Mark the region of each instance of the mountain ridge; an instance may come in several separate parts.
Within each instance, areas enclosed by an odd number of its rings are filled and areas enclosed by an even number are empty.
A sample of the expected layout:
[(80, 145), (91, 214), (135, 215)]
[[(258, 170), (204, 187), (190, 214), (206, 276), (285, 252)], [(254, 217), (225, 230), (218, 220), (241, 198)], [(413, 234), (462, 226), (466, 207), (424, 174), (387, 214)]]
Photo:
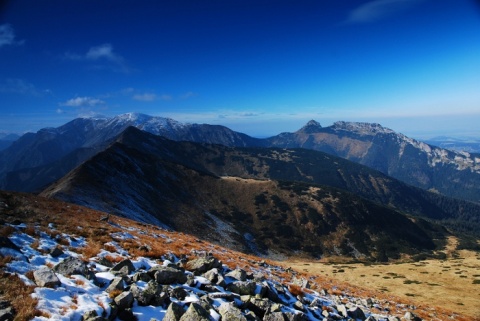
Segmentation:
[[(35, 134), (26, 134), (5, 150), (0, 151), (0, 188), (24, 191), (39, 191), (48, 183), (60, 178), (66, 173), (66, 168), (55, 170), (59, 163), (71, 164), (69, 171), (106, 147), (113, 138), (131, 125), (152, 133), (178, 141), (182, 140), (211, 143), (239, 147), (258, 147), (303, 148), (321, 151), (365, 165), (412, 185), (453, 197), (480, 203), (480, 154), (460, 153), (436, 147), (410, 138), (378, 124), (347, 122), (339, 121), (328, 127), (323, 127), (316, 121), (312, 120), (296, 132), (284, 133), (264, 139), (253, 138), (244, 134), (235, 132), (223, 126), (202, 124), (183, 124), (171, 119), (140, 114), (130, 113), (111, 118), (85, 119), (77, 119), (57, 128), (44, 129)], [(31, 173), (44, 176), (35, 180), (39, 183), (27, 182), (24, 177), (31, 177)], [(70, 153), (76, 154), (77, 162), (71, 162), (72, 157)], [(43, 174), (49, 172), (48, 177)]]
[[(316, 151), (254, 148), (237, 148), (189, 142), (176, 142), (130, 127), (119, 136), (111, 146), (74, 170), (40, 194), (151, 223), (161, 224), (245, 251), (259, 250), (263, 253), (301, 251), (308, 255), (331, 255), (336, 251), (344, 255), (358, 255), (380, 260), (395, 257), (401, 253), (415, 253), (434, 250), (436, 246), (432, 239), (443, 239), (448, 233), (441, 227), (427, 220), (457, 219), (455, 210), (440, 207), (446, 201), (431, 193), (432, 200), (421, 195), (418, 190), (360, 165)], [(338, 187), (320, 185), (323, 178), (330, 182), (332, 174)], [(372, 191), (376, 185), (379, 194), (359, 196), (361, 190)], [(311, 160), (319, 165), (316, 172), (307, 172)], [(454, 206), (476, 206), (472, 203), (465, 202)], [(416, 215), (406, 217), (399, 209)], [(340, 177), (337, 168), (345, 172)], [(290, 182), (281, 179), (289, 176)]]

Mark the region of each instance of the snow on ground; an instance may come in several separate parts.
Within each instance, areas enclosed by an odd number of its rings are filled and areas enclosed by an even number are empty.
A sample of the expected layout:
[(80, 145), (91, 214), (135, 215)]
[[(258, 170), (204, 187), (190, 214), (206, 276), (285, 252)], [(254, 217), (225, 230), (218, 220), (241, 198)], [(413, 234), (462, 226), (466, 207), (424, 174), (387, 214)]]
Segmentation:
[[(110, 272), (110, 268), (97, 262), (103, 260), (107, 255), (113, 257), (117, 256), (128, 257), (128, 253), (116, 240), (104, 244), (110, 251), (102, 249), (96, 257), (91, 258), (88, 266), (95, 274), (97, 283), (80, 275), (63, 276), (57, 272), (61, 285), (54, 288), (36, 287), (32, 296), (38, 299), (37, 307), (44, 315), (35, 317), (34, 321), (55, 320), (66, 320), (79, 321), (86, 312), (96, 311), (98, 315), (109, 315), (111, 299), (105, 289), (115, 276)], [(13, 226), (17, 230), (8, 238), (21, 249), (20, 257), (7, 264), (8, 271), (19, 275), (26, 284), (35, 285), (26, 275), (28, 271), (34, 271), (46, 266), (51, 268), (70, 256), (77, 257), (81, 255), (68, 250), (69, 246), (63, 246), (63, 254), (55, 258), (49, 254), (51, 250), (59, 247), (58, 234), (63, 240), (67, 240), (72, 248), (77, 248), (89, 245), (84, 238), (60, 233), (54, 229), (53, 225), (49, 225), (52, 235), (44, 231), (38, 231), (35, 237), (25, 234), (25, 227)], [(192, 302), (200, 302), (200, 296), (205, 295), (205, 291), (199, 289), (204, 285), (213, 286), (219, 294), (226, 293), (232, 294), (222, 287), (211, 283), (207, 278), (200, 276), (194, 276), (191, 271), (184, 272), (194, 277), (195, 285), (191, 287), (186, 284), (173, 284), (172, 287), (182, 287), (187, 293), (186, 297), (180, 300), (170, 296), (170, 300), (184, 306)], [(139, 321), (162, 320), (166, 312), (166, 307), (141, 306), (135, 301), (131, 311)], [(130, 258), (136, 270), (141, 269), (147, 270), (159, 264), (159, 262), (145, 257)], [(283, 313), (300, 313), (291, 307), (298, 299), (288, 292), (282, 293), (277, 293), (287, 305), (281, 308)], [(117, 232), (110, 235), (115, 239), (137, 239), (132, 233), (140, 231), (126, 226), (121, 232)], [(317, 292), (305, 293), (306, 300), (312, 302), (316, 300), (322, 302), (324, 306), (332, 306), (331, 298), (319, 295)], [(168, 259), (164, 259), (161, 264), (166, 266), (180, 259), (171, 253)], [(212, 299), (212, 306), (217, 309), (221, 304), (229, 302), (219, 297)], [(216, 310), (210, 309), (210, 320), (217, 321), (222, 318)], [(269, 266), (264, 268), (257, 267), (258, 271), (267, 275), (277, 266)], [(147, 287), (147, 282), (139, 281), (135, 284), (141, 288)], [(306, 316), (311, 320), (317, 320), (310, 311), (306, 311)], [(260, 294), (261, 288), (259, 283), (255, 292)], [(226, 277), (226, 282), (233, 282), (230, 277)], [(273, 281), (263, 281), (265, 285)], [(385, 320), (376, 316), (377, 320)], [(165, 234), (158, 237), (165, 238)]]

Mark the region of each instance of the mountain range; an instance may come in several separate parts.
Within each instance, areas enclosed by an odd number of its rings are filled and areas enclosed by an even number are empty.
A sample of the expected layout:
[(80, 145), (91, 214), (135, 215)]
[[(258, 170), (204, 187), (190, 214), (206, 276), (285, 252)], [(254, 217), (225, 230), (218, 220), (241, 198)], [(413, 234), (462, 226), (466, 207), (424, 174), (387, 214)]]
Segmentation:
[[(448, 151), (413, 140), (377, 124), (336, 122), (333, 126), (323, 128), (313, 120), (294, 133), (285, 133), (266, 139), (256, 139), (221, 126), (184, 124), (169, 119), (138, 114), (127, 114), (109, 119), (77, 119), (58, 128), (49, 128), (23, 136), (0, 154), (0, 175), (3, 189), (41, 192), (41, 196), (56, 198), (181, 231), (240, 250), (269, 256), (298, 254), (317, 257), (325, 255), (342, 255), (375, 260), (385, 260), (426, 252), (433, 253), (452, 232), (464, 231), (478, 234), (480, 205), (470, 200), (478, 200), (478, 155)], [(392, 173), (402, 176), (406, 183), (394, 178)], [(462, 195), (465, 201), (448, 196)]]
[(46, 128), (34, 133), (25, 134), (8, 148), (0, 152), (0, 188), (19, 191), (39, 191), (103, 149), (118, 135), (130, 125), (153, 134), (177, 141), (188, 141), (217, 144), (234, 147), (262, 147), (303, 148), (321, 151), (365, 165), (414, 186), (440, 193), (448, 196), (476, 202), (480, 202), (480, 154), (472, 154), (465, 152), (456, 152), (419, 142), (378, 124), (338, 122), (328, 127), (322, 127), (317, 121), (311, 121), (295, 133), (284, 133), (265, 139), (257, 139), (244, 134), (235, 132), (225, 127), (203, 124), (184, 124), (171, 119), (131, 113), (111, 118), (79, 118), (57, 128)]

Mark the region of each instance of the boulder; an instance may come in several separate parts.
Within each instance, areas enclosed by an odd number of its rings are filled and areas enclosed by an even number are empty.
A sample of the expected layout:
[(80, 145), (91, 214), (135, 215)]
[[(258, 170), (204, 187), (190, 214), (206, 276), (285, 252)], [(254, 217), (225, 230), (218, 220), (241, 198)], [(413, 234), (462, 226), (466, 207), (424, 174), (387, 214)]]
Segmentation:
[(246, 281), (247, 279), (247, 274), (244, 270), (240, 269), (236, 269), (230, 272), (225, 275), (226, 277), (230, 277), (239, 281)]
[(124, 259), (126, 260), (121, 261), (111, 268), (110, 272), (115, 275), (118, 274), (124, 274), (128, 275), (134, 272), (135, 272), (135, 268), (133, 264), (129, 259)]
[(209, 257), (203, 257), (196, 259), (190, 261), (186, 263), (186, 268), (191, 271), (196, 275), (200, 275), (213, 268), (221, 268), (222, 264), (219, 260), (212, 256), (207, 256)]
[(118, 290), (123, 291), (125, 288), (123, 279), (119, 277), (115, 277), (105, 291), (105, 292), (109, 293), (113, 291), (114, 290)]
[(175, 288), (171, 288), (169, 292), (171, 298), (172, 297), (182, 301), (185, 300), (185, 299), (188, 294), (182, 287), (173, 287)]
[(235, 282), (228, 284), (226, 290), (241, 295), (255, 295), (256, 286), (256, 282), (246, 281), (235, 281)]
[(163, 321), (179, 321), (182, 316), (184, 313), (183, 307), (173, 301), (168, 307), (168, 308), (164, 317), (162, 320)]
[(279, 312), (271, 312), (273, 313), (269, 313), (264, 316), (263, 321), (288, 321), (288, 320), (284, 314), (285, 313)]
[(189, 307), (185, 313), (184, 313), (180, 319), (180, 321), (210, 321), (209, 314), (200, 304), (196, 303), (191, 303)]
[(79, 259), (80, 258), (72, 257), (68, 257), (59, 263), (53, 268), (54, 272), (61, 274), (65, 276), (76, 275), (81, 275), (85, 277), (86, 277), (88, 273), (88, 269), (86, 263)]
[(16, 259), (17, 260), (28, 262), (27, 258), (15, 244), (7, 237), (0, 237), (0, 257), (3, 257), (10, 256)]
[(222, 316), (222, 320), (241, 321), (247, 321), (246, 317), (242, 314), (241, 310), (234, 305), (234, 303), (230, 302), (224, 302), (219, 306), (218, 311), (221, 316)]
[(168, 266), (156, 266), (148, 271), (150, 275), (153, 271), (155, 281), (161, 284), (171, 284), (178, 283), (183, 284), (187, 281), (187, 277), (184, 272), (183, 268)]
[(362, 309), (358, 307), (353, 307), (355, 308), (350, 308), (347, 312), (348, 316), (356, 320), (358, 320), (358, 319), (363, 321), (366, 320), (366, 316)]
[(134, 301), (134, 297), (132, 293), (129, 291), (124, 291), (116, 297), (115, 296), (114, 301), (117, 305), (120, 311), (127, 309), (132, 307)]
[(64, 254), (63, 250), (57, 247), (56, 247), (52, 249), (51, 249), (49, 254), (50, 254), (51, 257), (55, 258), (60, 256)]
[(0, 300), (0, 321), (9, 321), (14, 320), (15, 314), (15, 312), (9, 301), (4, 300)]
[(59, 279), (55, 273), (52, 270), (45, 266), (33, 272), (34, 279), (37, 286), (42, 287), (54, 288), (61, 285), (61, 283)]

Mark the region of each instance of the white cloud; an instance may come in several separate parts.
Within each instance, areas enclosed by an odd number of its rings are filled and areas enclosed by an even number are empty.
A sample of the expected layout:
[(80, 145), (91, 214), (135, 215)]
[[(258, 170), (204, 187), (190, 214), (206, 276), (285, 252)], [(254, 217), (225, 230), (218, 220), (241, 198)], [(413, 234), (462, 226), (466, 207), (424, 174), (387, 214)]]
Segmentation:
[(374, 0), (363, 4), (350, 12), (348, 19), (345, 23), (355, 24), (356, 23), (367, 23), (374, 22), (379, 20), (384, 19), (394, 14), (405, 10), (424, 1), (425, 0)]
[(115, 52), (112, 45), (108, 43), (106, 43), (98, 46), (90, 47), (88, 51), (84, 54), (73, 53), (67, 52), (65, 56), (68, 60), (85, 61), (95, 62), (99, 63), (103, 63), (103, 65), (97, 65), (96, 68), (103, 69), (111, 69), (114, 71), (124, 72), (127, 73), (131, 71), (131, 68), (127, 64), (124, 58), (119, 54)]
[(88, 97), (77, 97), (68, 100), (60, 104), (61, 106), (74, 107), (94, 107), (100, 105), (104, 105), (105, 101), (96, 98)]
[(146, 93), (142, 94), (135, 94), (132, 98), (135, 100), (139, 101), (150, 102), (156, 100), (157, 98), (156, 94), (150, 93)]
[(20, 45), (24, 43), (24, 41), (23, 40), (19, 41), (15, 40), (15, 34), (13, 29), (11, 25), (9, 24), (2, 24), (4, 25), (0, 25), (0, 47), (10, 45)]

